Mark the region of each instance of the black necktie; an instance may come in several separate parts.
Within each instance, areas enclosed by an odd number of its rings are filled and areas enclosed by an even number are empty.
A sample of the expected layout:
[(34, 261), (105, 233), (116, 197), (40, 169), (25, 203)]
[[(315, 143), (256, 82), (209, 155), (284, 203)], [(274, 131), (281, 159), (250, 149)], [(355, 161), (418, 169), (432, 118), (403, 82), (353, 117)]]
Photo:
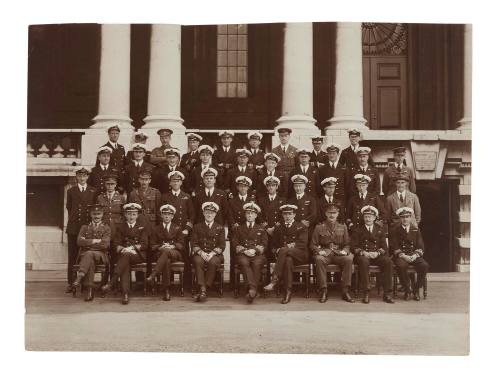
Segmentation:
[(400, 172), (401, 170), (401, 165), (398, 164), (397, 167), (397, 171)]
[(404, 199), (402, 194), (400, 192), (399, 197), (400, 201), (403, 202), (404, 202)]

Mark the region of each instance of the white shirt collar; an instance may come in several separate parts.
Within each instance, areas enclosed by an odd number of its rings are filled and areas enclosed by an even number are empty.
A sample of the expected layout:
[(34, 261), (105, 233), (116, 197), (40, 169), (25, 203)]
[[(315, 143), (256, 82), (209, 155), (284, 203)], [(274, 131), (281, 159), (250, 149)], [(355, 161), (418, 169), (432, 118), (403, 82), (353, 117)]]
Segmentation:
[(101, 169), (104, 170), (108, 168), (109, 168), (109, 164), (107, 165), (100, 164)]
[(369, 232), (372, 232), (373, 226), (373, 225), (370, 226), (366, 225), (365, 226)]
[(168, 229), (166, 230), (169, 230), (171, 225), (171, 222), (167, 224), (168, 223), (162, 222), (163, 223), (163, 227), (166, 228)]
[(91, 225), (94, 227), (97, 227), (103, 223), (102, 221), (98, 223), (93, 223), (95, 222), (91, 221)]
[(127, 222), (128, 227), (134, 227), (136, 223), (135, 221), (133, 224), (131, 224)]
[(355, 145), (355, 146), (351, 144), (352, 145), (350, 145), (352, 150), (355, 151), (357, 151), (358, 147), (359, 149), (359, 144)]
[(251, 224), (251, 223), (255, 224), (255, 222), (248, 222), (247, 220), (246, 225), (247, 223), (247, 228), (250, 228)]
[(402, 195), (404, 199), (406, 196), (406, 190), (405, 190), (402, 192), (397, 191), (398, 198), (401, 194)]
[(181, 191), (180, 189), (177, 191), (172, 190), (172, 194), (177, 195), (179, 195)]
[(206, 191), (207, 195), (212, 195), (213, 193), (214, 188), (210, 188), (209, 190), (209, 188), (205, 188), (205, 193)]
[(297, 199), (301, 199), (303, 197), (304, 193), (300, 193), (302, 194), (296, 194)]
[(269, 198), (271, 201), (275, 199), (276, 198), (276, 194), (270, 195), (272, 194), (268, 194)]
[(335, 168), (336, 168), (338, 163), (338, 158), (337, 160), (333, 162), (329, 161), (329, 165), (334, 167)]
[(83, 185), (83, 186), (79, 184), (78, 185), (79, 189), (82, 190), (86, 190), (87, 186), (87, 184)]
[(245, 201), (246, 201), (247, 197), (247, 195), (243, 195), (239, 194), (239, 196), (240, 200)]
[(209, 223), (205, 221), (205, 224), (210, 228), (212, 228), (214, 221), (213, 221)]
[(280, 148), (283, 149), (283, 148), (288, 149), (289, 143), (288, 143), (284, 145), (282, 144), (281, 143)]
[(134, 162), (136, 166), (142, 166), (144, 160), (139, 160), (141, 161), (135, 160)]

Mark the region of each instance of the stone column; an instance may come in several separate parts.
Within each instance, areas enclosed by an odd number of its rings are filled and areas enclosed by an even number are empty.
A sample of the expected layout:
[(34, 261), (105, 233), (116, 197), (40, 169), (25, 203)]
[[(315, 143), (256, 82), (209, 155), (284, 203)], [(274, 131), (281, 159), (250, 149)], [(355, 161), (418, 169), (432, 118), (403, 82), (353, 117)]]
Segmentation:
[(472, 24), (466, 24), (464, 30), (464, 72), (463, 105), (464, 111), (463, 117), (458, 123), (458, 129), (465, 130), (470, 130), (472, 127), (472, 52)]
[(121, 133), (119, 142), (128, 148), (130, 139), (133, 129), (129, 115), (130, 103), (130, 24), (109, 24), (101, 26), (101, 46), (99, 92), (98, 115), (93, 119), (94, 123), (82, 137), (82, 165), (92, 165), (95, 161), (97, 148), (107, 141), (107, 128), (112, 125), (119, 125)]
[(148, 115), (144, 120), (145, 124), (142, 129), (149, 137), (147, 144), (150, 149), (160, 145), (159, 139), (156, 133), (160, 128), (168, 128), (173, 131), (171, 144), (185, 152), (187, 145), (187, 141), (185, 137), (185, 128), (180, 114), (181, 110), (181, 25), (174, 25), (153, 24), (152, 27), (148, 99)]
[(330, 125), (325, 128), (325, 133), (330, 139), (334, 138), (336, 142), (347, 145), (348, 141), (346, 130), (353, 128), (360, 130), (367, 130), (366, 121), (363, 115), (363, 81), (362, 58), (362, 28), (361, 23), (349, 22), (337, 22), (336, 51), (336, 74), (334, 108), (334, 115), (329, 121)]
[[(284, 67), (282, 115), (277, 121), (279, 127), (289, 127), (292, 131), (291, 143), (298, 147), (306, 147), (311, 148), (311, 141), (309, 137), (322, 134), (315, 124), (317, 122), (313, 117), (313, 27), (312, 23), (287, 23), (285, 28), (284, 49)], [(273, 139), (273, 146), (279, 144), (279, 140), (277, 134)]]

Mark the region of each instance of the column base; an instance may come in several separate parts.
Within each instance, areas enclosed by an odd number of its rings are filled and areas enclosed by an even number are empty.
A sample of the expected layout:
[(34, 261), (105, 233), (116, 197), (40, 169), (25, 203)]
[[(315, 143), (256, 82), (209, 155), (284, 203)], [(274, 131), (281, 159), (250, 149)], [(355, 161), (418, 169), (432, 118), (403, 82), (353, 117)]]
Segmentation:
[(470, 272), (470, 264), (456, 264), (456, 272)]
[[(85, 131), (85, 135), (82, 135), (81, 146), (81, 161), (83, 166), (89, 167), (95, 165), (98, 148), (108, 142), (107, 127), (103, 127), (93, 128), (93, 125)], [(128, 128), (123, 128), (121, 124), (119, 126), (121, 130), (118, 143), (124, 145), (126, 152), (130, 149), (132, 137), (134, 130), (132, 127)], [(109, 125), (117, 125), (117, 121)]]
[(330, 125), (325, 128), (325, 134), (327, 137), (325, 143), (335, 143), (339, 144), (344, 148), (350, 145), (349, 138), (347, 131), (354, 128), (362, 132), (369, 129), (366, 125), (367, 120), (362, 117), (350, 116), (339, 116), (332, 118), (328, 121)]
[(118, 125), (122, 131), (127, 129), (134, 130), (133, 126), (131, 125), (132, 119), (125, 117), (117, 115), (98, 115), (93, 118), (94, 124), (88, 129), (102, 129), (107, 131), (108, 128), (114, 125)]
[(472, 119), (469, 117), (465, 117), (458, 121), (458, 125), (457, 130), (471, 130), (472, 128)]
[(281, 127), (289, 127), (292, 131), (290, 142), (291, 144), (299, 148), (312, 148), (312, 143), (310, 138), (314, 136), (320, 136), (321, 132), (316, 125), (316, 121), (313, 117), (307, 116), (290, 116), (286, 115), (281, 117), (276, 121), (279, 125), (274, 128), (276, 132), (272, 139), (272, 148), (280, 144), (277, 129)]
[(171, 136), (171, 145), (179, 149), (182, 155), (187, 151), (187, 139), (185, 135), (186, 129), (183, 123), (183, 119), (177, 116), (171, 115), (149, 115), (142, 120), (146, 123), (141, 127), (141, 131), (148, 135), (148, 139), (146, 145), (149, 151), (150, 150), (161, 145), (157, 133), (159, 129), (166, 128), (171, 129), (173, 132)]

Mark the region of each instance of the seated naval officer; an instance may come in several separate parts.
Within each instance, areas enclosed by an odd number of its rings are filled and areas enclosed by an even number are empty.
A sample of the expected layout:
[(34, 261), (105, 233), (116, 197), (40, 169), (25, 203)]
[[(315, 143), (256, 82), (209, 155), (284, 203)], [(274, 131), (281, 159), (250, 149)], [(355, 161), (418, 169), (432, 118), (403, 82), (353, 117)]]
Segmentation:
[(413, 293), (413, 297), (416, 301), (420, 300), (419, 290), (422, 286), (429, 268), (429, 264), (423, 259), (424, 247), (422, 236), (418, 228), (412, 224), (413, 209), (408, 207), (402, 207), (395, 211), (401, 219), (401, 225), (392, 229), (389, 234), (389, 243), (399, 277), (405, 292), (405, 300), (408, 300), (410, 296), (410, 289), (408, 273), (408, 269), (409, 265), (413, 265), (417, 272), (417, 281)]
[(173, 147), (170, 145), (172, 130), (168, 128), (163, 128), (156, 131), (160, 139), (161, 146), (153, 148), (151, 152), (150, 161), (153, 165), (160, 166), (166, 164), (167, 160), (165, 151)]
[(275, 228), (272, 242), (276, 257), (276, 262), (274, 271), (272, 275), (271, 282), (263, 289), (269, 291), (273, 290), (278, 283), (282, 278), (285, 295), (280, 303), (285, 304), (290, 302), (292, 294), (293, 272), (293, 266), (307, 263), (308, 259), (307, 243), (308, 241), (308, 227), (301, 222), (295, 220), (295, 216), (298, 209), (297, 205), (285, 204), (279, 208), (282, 212), (283, 222)]
[(378, 265), (381, 269), (381, 276), (384, 293), (383, 300), (388, 303), (395, 303), (392, 297), (393, 263), (389, 256), (388, 251), (385, 233), (382, 227), (374, 222), (378, 215), (378, 210), (374, 207), (369, 205), (364, 207), (360, 210), (363, 217), (363, 224), (355, 227), (351, 237), (351, 247), (355, 256), (354, 261), (358, 266), (358, 270), (360, 285), (360, 289), (364, 292), (363, 303), (367, 304), (370, 302), (369, 273), (369, 265)]
[(101, 205), (95, 204), (88, 206), (91, 222), (87, 225), (82, 226), (77, 238), (77, 244), (79, 248), (79, 268), (73, 286), (76, 287), (82, 284), (88, 289), (85, 297), (85, 301), (89, 301), (93, 300), (94, 280), (95, 264), (109, 264), (109, 258), (108, 254), (110, 245), (111, 231), (110, 227), (102, 222), (104, 211)]
[(416, 193), (415, 175), (412, 169), (406, 165), (405, 161), (406, 151), (406, 147), (397, 147), (393, 149), (394, 163), (389, 165), (384, 172), (382, 186), (383, 192), (386, 198), (396, 190), (396, 184), (395, 180), (398, 176), (403, 175), (407, 175), (409, 180), (408, 188), (412, 193)]
[(243, 205), (243, 208), (246, 220), (233, 232), (232, 243), (234, 247), (236, 255), (236, 261), (244, 275), (248, 287), (247, 302), (252, 303), (257, 294), (257, 290), (261, 281), (261, 271), (266, 262), (265, 252), (267, 247), (268, 239), (266, 230), (260, 225), (256, 223), (257, 216), (261, 211), (260, 207), (252, 201)]
[(156, 256), (156, 265), (152, 271), (151, 275), (147, 279), (149, 285), (153, 284), (156, 276), (162, 274), (163, 294), (163, 300), (166, 301), (170, 300), (171, 264), (172, 262), (183, 261), (183, 253), (185, 250), (185, 238), (182, 232), (182, 228), (178, 225), (172, 222), (176, 211), (175, 206), (166, 204), (160, 207), (160, 211), (162, 222), (154, 227), (151, 238), (151, 250)]
[(198, 285), (199, 285), (199, 291), (195, 298), (196, 302), (204, 302), (207, 298), (207, 291), (213, 284), (218, 267), (224, 263), (224, 259), (223, 252), (225, 248), (225, 231), (223, 226), (215, 222), (216, 215), (219, 210), (219, 205), (213, 202), (206, 202), (201, 205), (202, 209), (204, 220), (194, 226), (191, 239), (191, 247), (192, 263), (194, 267)]
[(336, 202), (326, 205), (324, 210), (326, 219), (315, 227), (310, 242), (310, 249), (315, 263), (318, 286), (320, 293), (319, 303), (323, 303), (327, 301), (327, 271), (326, 269), (329, 264), (335, 264), (340, 266), (342, 270), (341, 286), (342, 290), (342, 299), (350, 303), (354, 302), (349, 293), (353, 269), (353, 255), (350, 251), (348, 230), (346, 224), (336, 222), (340, 212), (340, 205)]
[(135, 264), (147, 262), (147, 258), (146, 254), (148, 241), (147, 231), (144, 225), (138, 223), (137, 220), (141, 206), (135, 203), (128, 203), (123, 206), (126, 222), (117, 226), (114, 243), (116, 245), (117, 261), (111, 281), (102, 288), (104, 293), (112, 289), (117, 283), (118, 279), (120, 279), (122, 290), (122, 304), (129, 304), (130, 280), (130, 267)]

